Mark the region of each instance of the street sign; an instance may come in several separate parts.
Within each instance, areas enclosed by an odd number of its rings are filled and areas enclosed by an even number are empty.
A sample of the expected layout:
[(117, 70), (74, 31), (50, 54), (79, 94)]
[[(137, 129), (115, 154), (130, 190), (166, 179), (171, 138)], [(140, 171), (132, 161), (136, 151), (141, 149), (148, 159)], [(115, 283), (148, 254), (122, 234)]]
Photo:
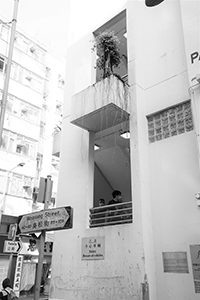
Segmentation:
[(17, 228), (17, 224), (10, 224), (9, 229), (8, 235), (8, 239), (13, 240), (15, 240)]
[(66, 207), (62, 207), (35, 212), (33, 213), (20, 216), (19, 215), (18, 224), (19, 233), (30, 233), (42, 231), (52, 231), (66, 229), (72, 228), (73, 215), (72, 214), (73, 209), (70, 206)]
[(22, 247), (22, 242), (20, 241), (15, 241), (5, 240), (4, 243), (4, 247), (3, 252), (6, 253), (19, 253), (21, 250), (23, 246)]

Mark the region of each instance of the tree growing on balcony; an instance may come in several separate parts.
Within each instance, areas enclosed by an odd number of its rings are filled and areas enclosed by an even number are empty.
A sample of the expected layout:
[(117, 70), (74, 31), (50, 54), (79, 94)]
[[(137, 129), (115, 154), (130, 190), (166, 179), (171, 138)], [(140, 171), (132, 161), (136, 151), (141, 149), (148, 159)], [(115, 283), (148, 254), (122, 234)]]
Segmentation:
[(98, 59), (96, 65), (100, 70), (103, 70), (103, 78), (105, 78), (113, 74), (113, 69), (114, 67), (118, 67), (121, 62), (121, 56), (119, 48), (120, 41), (118, 37), (114, 34), (114, 31), (105, 30), (105, 31), (101, 33), (97, 36), (95, 38), (94, 45), (92, 49), (94, 51), (96, 50), (97, 56), (98, 54)]

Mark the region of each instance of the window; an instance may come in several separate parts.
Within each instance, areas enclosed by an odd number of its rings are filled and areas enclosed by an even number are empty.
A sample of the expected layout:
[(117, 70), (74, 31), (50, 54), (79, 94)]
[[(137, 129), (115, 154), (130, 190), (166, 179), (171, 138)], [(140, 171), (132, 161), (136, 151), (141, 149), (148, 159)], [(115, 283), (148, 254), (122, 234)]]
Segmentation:
[(29, 44), (29, 54), (31, 57), (39, 62), (43, 63), (44, 62), (45, 54), (44, 49), (43, 51), (40, 47), (39, 49), (39, 46), (35, 44), (31, 44), (30, 46)]
[(5, 172), (4, 172), (0, 170), (0, 192), (3, 193), (5, 178)]
[(23, 69), (22, 82), (23, 84), (29, 87), (31, 86), (32, 75), (31, 72), (27, 71), (28, 70)]
[(0, 36), (3, 40), (8, 41), (9, 37), (9, 28), (4, 25), (3, 24), (0, 28)]
[(12, 135), (9, 140), (8, 150), (9, 152), (13, 152), (14, 146), (14, 134), (12, 138)]
[(45, 135), (45, 132), (46, 126), (45, 122), (42, 122), (41, 120), (40, 125), (40, 135), (43, 136)]
[(20, 110), (21, 108), (21, 118), (28, 121), (32, 121), (33, 123), (38, 124), (39, 116), (39, 109), (35, 108), (35, 107), (28, 103), (22, 102), (21, 100)]
[(0, 72), (5, 73), (6, 67), (6, 62), (4, 57), (0, 56)]
[(31, 88), (36, 91), (42, 94), (44, 82), (43, 78), (42, 78), (27, 70), (23, 68), (19, 65), (15, 63), (12, 63), (11, 70), (11, 78), (21, 83), (26, 86)]
[(12, 174), (12, 180), (9, 180), (9, 184), (10, 188), (9, 189), (11, 194), (17, 196), (21, 196), (22, 194), (22, 175), (14, 174)]
[(14, 153), (20, 154), (34, 159), (35, 158), (35, 154), (37, 142), (33, 140), (28, 138), (21, 135), (18, 135), (9, 131), (4, 130), (2, 135), (3, 139), (1, 146), (1, 148), (7, 151)]
[(64, 80), (60, 74), (58, 77), (58, 87), (62, 88), (63, 90), (64, 88), (65, 83)]
[[(121, 224), (132, 223), (132, 208), (131, 185), (130, 151), (130, 139), (125, 139), (121, 136), (123, 132), (129, 130), (129, 121), (125, 121), (119, 125), (109, 128), (95, 134), (95, 139), (91, 139), (90, 143), (93, 143), (93, 146), (98, 145), (91, 156), (94, 156), (94, 173), (93, 206), (90, 210), (90, 227), (107, 226)], [(112, 192), (115, 190), (119, 190), (122, 194), (122, 199), (123, 203), (118, 208), (118, 214), (113, 218), (105, 213), (112, 207), (107, 205), (112, 198)], [(99, 207), (99, 201), (102, 197), (105, 201), (105, 207)]]
[(28, 45), (28, 40), (26, 40), (26, 38), (22, 36), (20, 36), (18, 35), (15, 39), (15, 47), (16, 47), (25, 53), (27, 53)]
[(34, 90), (41, 93), (43, 90), (43, 86), (44, 82), (43, 79), (36, 76), (32, 74), (32, 78), (30, 87)]
[(2, 137), (3, 139), (1, 146), (2, 149), (13, 152), (13, 145), (15, 137), (15, 135), (11, 132), (4, 130), (3, 131)]
[(193, 130), (193, 123), (191, 105), (190, 101), (185, 102), (172, 107), (166, 109), (154, 114), (147, 117), (148, 123), (148, 128), (149, 142), (151, 143), (180, 134)]
[(7, 99), (6, 108), (6, 112), (10, 113), (14, 115), (19, 116), (20, 104), (19, 98), (18, 100), (16, 97), (9, 95), (8, 95)]
[(48, 81), (50, 78), (51, 73), (51, 69), (47, 67), (46, 66), (45, 72), (45, 76)]
[[(112, 72), (116, 73), (122, 78), (128, 74), (128, 62), (127, 43), (127, 39), (125, 35), (123, 35), (127, 32), (126, 25), (126, 10), (124, 10), (121, 12), (112, 19), (110, 20), (93, 32), (94, 36), (94, 38), (98, 36), (99, 34), (104, 32), (105, 30), (109, 30), (114, 32), (115, 36), (117, 36), (120, 42), (118, 46), (119, 46), (119, 51), (121, 54), (121, 61), (118, 67), (114, 67)], [(98, 67), (98, 63), (100, 59), (96, 52), (94, 54), (96, 57), (96, 80), (97, 82), (101, 80), (103, 76), (103, 70), (102, 70)]]
[(38, 124), (39, 118), (39, 109), (30, 104), (23, 101), (11, 95), (8, 95), (6, 106), (6, 110), (7, 112), (17, 116), (27, 121), (33, 122), (34, 124)]
[(42, 167), (43, 155), (39, 153), (37, 153), (37, 160), (36, 158), (37, 162), (37, 167), (36, 165), (37, 169), (37, 170), (41, 170)]
[(14, 173), (12, 173), (9, 181), (9, 185), (8, 190), (9, 190), (11, 195), (28, 198), (30, 198), (32, 197), (32, 193), (33, 179), (34, 178), (30, 177)]
[(3, 131), (2, 135), (2, 139), (1, 148), (7, 150), (9, 137), (8, 132), (4, 131)]
[(12, 79), (16, 80), (17, 81), (21, 82), (22, 71), (22, 67), (21, 66), (17, 64), (12, 62), (11, 69), (11, 75), (10, 75)]
[(16, 143), (16, 147), (15, 152), (22, 155), (27, 156), (31, 158), (33, 158), (35, 157), (36, 143), (30, 139), (26, 138), (27, 137), (18, 136), (17, 139)]
[(59, 158), (53, 157), (52, 158), (51, 164), (52, 166), (51, 170), (52, 174), (58, 175), (59, 167)]
[(59, 101), (57, 99), (56, 104), (56, 113), (61, 114), (62, 114), (63, 110), (63, 104)]

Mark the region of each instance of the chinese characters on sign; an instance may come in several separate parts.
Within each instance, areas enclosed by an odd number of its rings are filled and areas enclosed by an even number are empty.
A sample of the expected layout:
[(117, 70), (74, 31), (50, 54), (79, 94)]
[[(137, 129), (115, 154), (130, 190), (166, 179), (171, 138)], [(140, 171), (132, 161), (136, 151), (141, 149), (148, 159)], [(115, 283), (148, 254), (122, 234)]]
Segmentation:
[(11, 253), (19, 253), (21, 250), (23, 246), (22, 245), (21, 241), (15, 241), (5, 240), (4, 243), (4, 247), (3, 252), (6, 253), (4, 252)]
[(15, 274), (13, 288), (17, 296), (19, 296), (20, 284), (22, 269), (23, 260), (23, 256), (22, 255), (18, 255), (16, 265)]
[(105, 259), (105, 237), (94, 237), (92, 238), (83, 238), (82, 241), (82, 260), (101, 260)]
[(191, 260), (192, 262), (193, 275), (194, 281), (195, 293), (200, 293), (200, 245), (190, 245)]
[(58, 230), (62, 229), (71, 228), (72, 226), (72, 208), (70, 207), (60, 207), (60, 208), (45, 210), (25, 215), (21, 216), (20, 215), (19, 224), (19, 229), (21, 233), (27, 233), (36, 232), (44, 230), (48, 231), (53, 230)]
[(162, 253), (163, 257), (164, 272), (173, 273), (189, 273), (188, 267), (187, 254), (186, 252), (164, 252)]

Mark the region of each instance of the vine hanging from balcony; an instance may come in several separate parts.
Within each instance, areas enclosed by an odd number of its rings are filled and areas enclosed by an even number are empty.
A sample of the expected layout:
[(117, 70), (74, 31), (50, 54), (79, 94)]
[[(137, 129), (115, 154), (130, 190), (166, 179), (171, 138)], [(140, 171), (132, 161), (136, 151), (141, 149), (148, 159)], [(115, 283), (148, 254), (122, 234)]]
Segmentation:
[(103, 78), (105, 78), (113, 74), (113, 69), (114, 67), (118, 67), (121, 62), (121, 56), (119, 48), (120, 41), (118, 37), (114, 34), (114, 31), (106, 30), (97, 36), (96, 36), (94, 41), (94, 45), (92, 49), (92, 50), (97, 52), (98, 58), (96, 65), (100, 70), (103, 70)]

